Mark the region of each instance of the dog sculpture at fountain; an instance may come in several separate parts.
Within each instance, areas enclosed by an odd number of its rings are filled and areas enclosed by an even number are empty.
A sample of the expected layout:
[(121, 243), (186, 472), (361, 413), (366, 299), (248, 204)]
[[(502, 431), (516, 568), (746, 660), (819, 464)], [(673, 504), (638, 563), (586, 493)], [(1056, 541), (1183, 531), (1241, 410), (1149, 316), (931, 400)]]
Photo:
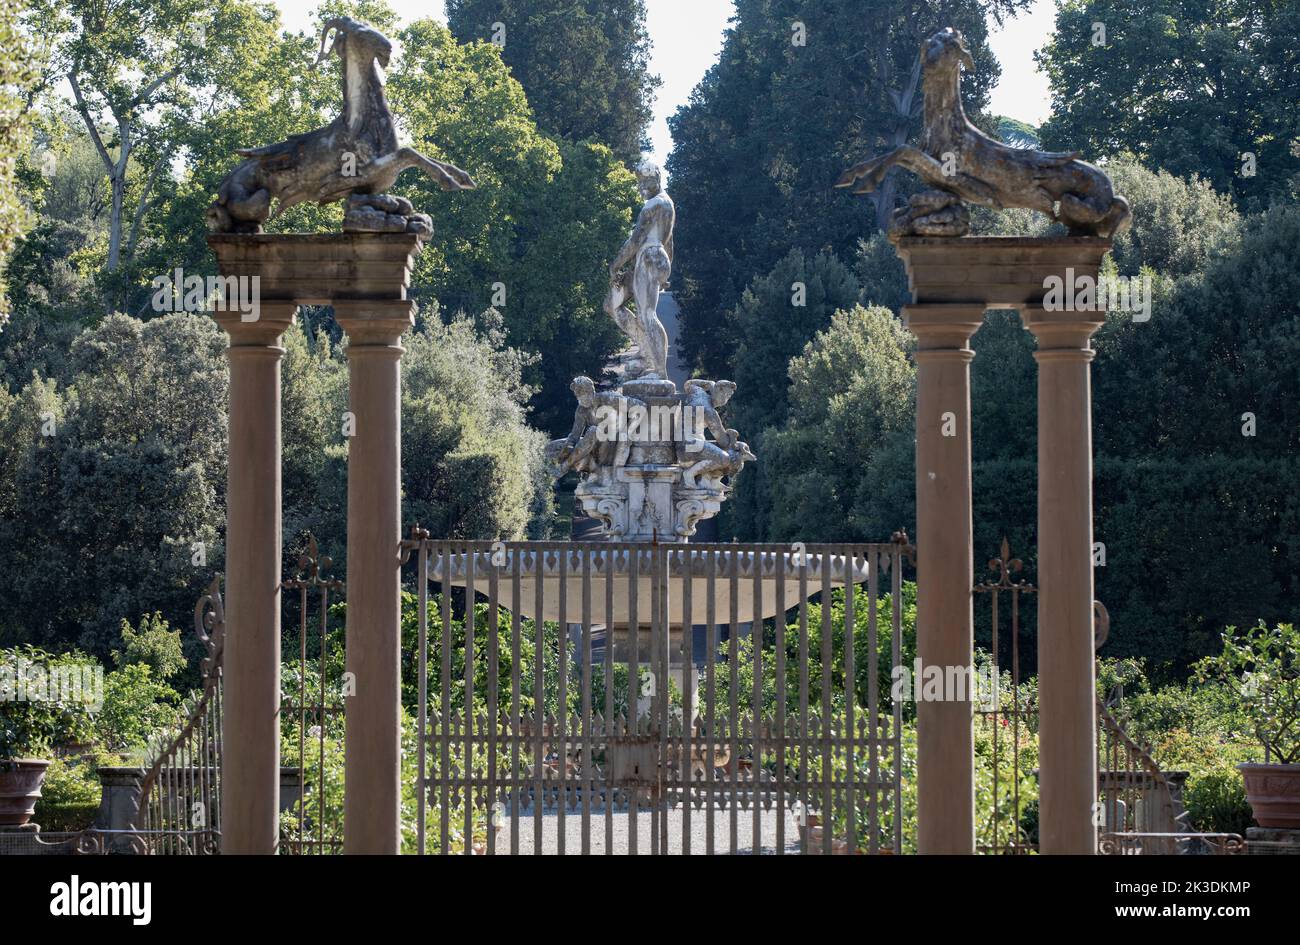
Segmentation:
[[(215, 232), (259, 232), (266, 221), (303, 202), (329, 203), (348, 198), (344, 227), (345, 231), (430, 233), (432, 223), (427, 215), (414, 212), (409, 200), (385, 193), (405, 169), (420, 168), (446, 191), (473, 189), (476, 185), (470, 175), (454, 165), (432, 159), (411, 148), (399, 146), (395, 124), (384, 94), (381, 67), (387, 67), (392, 50), (391, 41), (374, 29), (348, 17), (335, 17), (324, 23), (319, 53), (312, 69), (334, 53), (343, 61), (343, 112), (329, 125), (273, 145), (237, 151), (245, 159), (221, 184), (218, 196), (207, 212), (209, 228)], [(332, 31), (335, 40), (327, 51), (325, 45)]]
[(933, 188), (912, 196), (909, 206), (898, 211), (890, 227), (891, 236), (964, 236), (969, 230), (969, 215), (963, 202), (994, 208), (1030, 208), (1065, 224), (1072, 235), (1112, 237), (1129, 225), (1131, 214), (1127, 200), (1115, 194), (1108, 176), (1095, 166), (1078, 159), (1078, 154), (1014, 148), (989, 138), (967, 119), (960, 100), (960, 70), (974, 71), (974, 61), (959, 32), (950, 27), (931, 36), (921, 48), (922, 85), (924, 94), (924, 127), (922, 147), (903, 146), (846, 170), (835, 186), (852, 187), (855, 194), (872, 193), (895, 164), (908, 168)]

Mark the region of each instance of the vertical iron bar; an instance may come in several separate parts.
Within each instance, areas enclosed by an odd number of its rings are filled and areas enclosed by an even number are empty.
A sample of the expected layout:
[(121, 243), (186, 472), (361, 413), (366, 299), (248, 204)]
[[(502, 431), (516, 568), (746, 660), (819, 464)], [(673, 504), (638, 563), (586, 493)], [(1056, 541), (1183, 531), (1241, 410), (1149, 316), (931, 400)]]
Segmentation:
[[(995, 703), (991, 715), (992, 724), (993, 820), (992, 853), (996, 855), (1003, 852), (1000, 843), (1001, 814), (998, 803), (998, 783), (1000, 774), (1001, 746), (999, 735), (999, 704)], [(991, 593), (991, 646), (992, 672), (995, 679), (1000, 670), (999, 661), (999, 628), (1000, 616), (999, 609), (1001, 590), (995, 588)], [(986, 713), (985, 718), (990, 718)]]
[(830, 855), (832, 851), (833, 817), (833, 768), (832, 763), (833, 711), (831, 695), (831, 679), (833, 672), (833, 627), (832, 623), (833, 599), (829, 554), (823, 554), (821, 563), (822, 579), (821, 607), (822, 623), (821, 658), (822, 690), (822, 724), (821, 728), (823, 769), (823, 855)]
[(498, 770), (498, 742), (501, 730), (499, 707), (499, 578), (501, 568), (497, 561), (497, 551), (489, 551), (489, 602), (487, 633), (488, 663), (487, 753), (486, 796), (485, 800), (487, 815), (486, 851), (488, 855), (496, 854), (494, 812), (499, 788), (497, 780)]
[(766, 799), (760, 788), (760, 779), (763, 768), (764, 722), (762, 652), (764, 641), (764, 625), (762, 605), (762, 546), (755, 545), (750, 553), (752, 565), (752, 601), (753, 615), (751, 632), (753, 645), (752, 663), (754, 677), (752, 685), (751, 700), (753, 756), (750, 772), (750, 785), (752, 809), (751, 828), (752, 855), (762, 854), (762, 817)]
[[(893, 802), (893, 853), (902, 855), (902, 794), (901, 783), (903, 760), (902, 731), (902, 700), (892, 699), (892, 731), (893, 759), (890, 788)], [(891, 671), (898, 668), (902, 661), (902, 590), (903, 546), (900, 541), (891, 545), (891, 621), (892, 625), (891, 654)]]
[[(426, 855), (427, 762), (426, 755), (426, 740), (428, 736), (427, 674), (428, 600), (428, 541), (420, 538), (417, 547), (418, 626), (418, 692), (417, 759), (418, 769), (417, 792), (417, 851), (420, 856)], [(322, 666), (324, 661), (322, 640)]]
[(521, 776), (520, 741), (523, 729), (521, 682), (522, 669), (521, 660), (521, 573), (524, 567), (525, 553), (523, 547), (517, 546), (509, 552), (512, 557), (511, 598), (511, 666), (510, 751), (509, 787), (510, 795), (510, 853), (515, 856), (519, 854), (520, 814), (520, 795), (524, 788), (524, 780)]
[(716, 591), (717, 563), (720, 552), (717, 548), (710, 548), (705, 553), (707, 557), (706, 610), (706, 658), (707, 726), (705, 730), (705, 802), (707, 855), (715, 855), (715, 819), (716, 785), (715, 748), (717, 741), (716, 710), (716, 656), (718, 647), (716, 613)]
[(681, 744), (678, 765), (679, 778), (681, 782), (682, 836), (682, 855), (692, 855), (691, 814), (693, 795), (695, 705), (696, 701), (693, 643), (693, 573), (694, 551), (687, 547), (677, 551), (682, 579), (682, 634), (683, 698)]
[(474, 773), (474, 660), (475, 656), (476, 552), (473, 543), (466, 543), (465, 548), (466, 574), (465, 599), (465, 628), (464, 725), (463, 729), (465, 797), (463, 845), (464, 855), (473, 855), (473, 814), (475, 802)]
[(450, 737), (452, 714), (451, 694), (452, 654), (451, 550), (448, 544), (442, 543), (438, 550), (441, 565), (440, 604), (442, 622), (440, 690), (441, 702), (438, 713), (438, 738), (440, 749), (439, 787), (440, 791), (440, 851), (444, 856), (450, 853), (450, 786), (451, 778)]
[(620, 556), (620, 548), (612, 544), (606, 554), (605, 611), (604, 643), (602, 657), (605, 711), (603, 728), (604, 784), (605, 855), (613, 855), (613, 810), (615, 791), (611, 753), (615, 730), (613, 685), (614, 667), (613, 656), (615, 612), (614, 608), (615, 592), (614, 584)]
[(808, 596), (808, 555), (803, 553), (800, 559), (799, 588), (799, 770), (800, 800), (805, 827), (801, 834), (801, 854), (808, 854), (811, 840), (811, 819), (809, 781), (810, 768), (808, 755), (811, 748), (809, 725), (809, 652), (807, 600)]
[(559, 576), (557, 640), (558, 654), (558, 692), (557, 707), (560, 738), (559, 753), (559, 800), (557, 814), (557, 855), (565, 855), (566, 842), (565, 814), (568, 801), (569, 734), (567, 705), (568, 691), (567, 669), (568, 663), (567, 583), (570, 549), (566, 547), (558, 551)]
[(785, 586), (787, 553), (779, 550), (774, 556), (775, 604), (774, 613), (775, 648), (775, 695), (776, 699), (775, 716), (777, 751), (775, 774), (776, 780), (776, 855), (784, 855), (786, 851), (785, 824), (787, 813), (786, 782), (787, 749), (786, 688), (786, 641)]
[[(629, 596), (628, 634), (630, 646), (629, 657), (627, 722), (625, 731), (630, 747), (639, 744), (640, 724), (639, 702), (641, 690), (639, 655), (638, 597), (641, 550), (633, 544), (630, 549), (629, 574), (628, 578)], [(641, 796), (641, 773), (638, 768), (631, 787), (628, 809), (628, 853), (634, 856), (638, 854), (639, 827), (638, 818)], [(639, 750), (634, 748), (636, 759), (641, 757)]]
[(592, 700), (591, 674), (592, 670), (592, 590), (591, 575), (592, 551), (584, 546), (580, 551), (582, 566), (582, 608), (581, 661), (581, 730), (582, 744), (580, 759), (583, 782), (581, 787), (582, 799), (581, 854), (586, 855), (591, 853), (590, 824), (593, 761), (591, 716)]
[(544, 777), (546, 737), (545, 704), (545, 630), (544, 597), (546, 558), (545, 549), (539, 546), (533, 552), (535, 569), (534, 606), (534, 699), (533, 722), (530, 735), (533, 741), (533, 825), (534, 843), (533, 854), (539, 856), (543, 854), (543, 833)]
[(740, 753), (739, 728), (739, 630), (738, 607), (740, 558), (734, 544), (728, 549), (729, 575), (729, 628), (728, 651), (729, 684), (728, 689), (728, 714), (730, 741), (730, 782), (729, 813), (730, 853), (735, 856), (738, 851), (738, 818)]

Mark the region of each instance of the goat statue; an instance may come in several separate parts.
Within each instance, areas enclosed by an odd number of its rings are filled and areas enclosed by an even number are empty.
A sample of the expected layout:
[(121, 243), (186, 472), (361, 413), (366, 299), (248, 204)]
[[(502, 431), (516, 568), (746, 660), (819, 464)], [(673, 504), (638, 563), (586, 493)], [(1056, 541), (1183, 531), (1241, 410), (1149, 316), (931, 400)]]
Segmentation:
[[(333, 53), (342, 60), (343, 112), (329, 125), (266, 147), (238, 150), (245, 160), (225, 178), (206, 216), (213, 232), (258, 233), (263, 224), (291, 207), (309, 201), (324, 204), (348, 198), (343, 227), (345, 231), (430, 233), (432, 223), (426, 214), (415, 213), (408, 199), (386, 193), (403, 171), (413, 167), (423, 170), (446, 191), (473, 189), (476, 184), (466, 172), (451, 164), (434, 160), (409, 147), (400, 147), (393, 119), (385, 97), (381, 67), (387, 68), (393, 43), (375, 29), (348, 17), (335, 17), (324, 23), (315, 68)], [(332, 31), (335, 39), (327, 52), (325, 44)], [(271, 214), (272, 198), (277, 202)]]
[(948, 27), (930, 37), (921, 47), (922, 84), (924, 96), (924, 127), (922, 148), (905, 145), (846, 170), (837, 181), (836, 187), (853, 187), (853, 193), (872, 193), (896, 163), (914, 172), (932, 188), (911, 197), (908, 207), (897, 210), (889, 231), (895, 236), (961, 236), (969, 232), (969, 214), (963, 202), (994, 208), (1030, 208), (1065, 224), (1071, 234), (1111, 237), (1129, 225), (1131, 214), (1127, 200), (1115, 194), (1108, 176), (1097, 167), (1078, 159), (1078, 154), (1009, 147), (986, 136), (967, 119), (960, 100), (960, 69), (974, 70), (974, 62), (960, 32)]

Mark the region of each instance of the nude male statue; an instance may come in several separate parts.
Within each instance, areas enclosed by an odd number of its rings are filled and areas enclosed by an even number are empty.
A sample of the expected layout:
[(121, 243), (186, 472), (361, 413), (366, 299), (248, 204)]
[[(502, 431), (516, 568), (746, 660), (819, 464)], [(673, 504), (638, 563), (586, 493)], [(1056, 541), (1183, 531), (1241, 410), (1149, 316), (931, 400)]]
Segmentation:
[[(670, 278), (673, 249), (674, 204), (663, 187), (662, 170), (648, 159), (637, 166), (638, 190), (645, 202), (632, 233), (610, 265), (610, 289), (604, 308), (639, 347), (642, 361), (641, 376), (667, 377), (667, 334), (656, 313), (659, 296)], [(634, 311), (625, 306), (629, 293), (635, 305)], [(630, 276), (623, 269), (632, 264)]]

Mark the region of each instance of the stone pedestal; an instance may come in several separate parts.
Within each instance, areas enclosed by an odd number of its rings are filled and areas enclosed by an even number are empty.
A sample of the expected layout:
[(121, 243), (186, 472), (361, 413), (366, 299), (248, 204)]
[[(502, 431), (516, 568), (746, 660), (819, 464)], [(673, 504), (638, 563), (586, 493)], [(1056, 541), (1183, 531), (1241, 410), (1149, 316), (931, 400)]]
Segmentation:
[[(1111, 241), (1094, 237), (895, 238), (916, 304), (904, 308), (909, 327), (917, 336), (918, 653), (923, 663), (970, 664), (972, 564), (970, 504), (969, 393), (965, 344), (989, 308), (1016, 308), (1039, 343), (1038, 445), (1039, 455), (1038, 576), (1041, 799), (1039, 816), (1043, 853), (1095, 853), (1093, 814), (1097, 800), (1093, 631), (1092, 521), (1089, 338), (1105, 317), (1103, 312), (1046, 311), (1043, 304), (1050, 280), (1095, 279)], [(973, 852), (973, 832), (968, 825), (972, 766), (970, 704), (918, 705), (918, 844), (922, 852)], [(943, 437), (940, 416), (951, 413), (953, 437)]]
[(1246, 829), (1247, 853), (1258, 855), (1263, 854), (1274, 855), (1300, 855), (1300, 829), (1256, 827)]
[(298, 304), (330, 304), (349, 338), (350, 394), (356, 434), (349, 444), (347, 668), (345, 852), (395, 853), (399, 850), (400, 741), (398, 670), (400, 655), (400, 336), (413, 322), (413, 305), (406, 297), (411, 265), (423, 242), (416, 234), (345, 233), (313, 235), (214, 235), (208, 238), (224, 275), (258, 280), (253, 296), (261, 302), (257, 320), (218, 316), (232, 336), (230, 470), (226, 609), (223, 852), (273, 852), (278, 829), (280, 503), (279, 338)]

